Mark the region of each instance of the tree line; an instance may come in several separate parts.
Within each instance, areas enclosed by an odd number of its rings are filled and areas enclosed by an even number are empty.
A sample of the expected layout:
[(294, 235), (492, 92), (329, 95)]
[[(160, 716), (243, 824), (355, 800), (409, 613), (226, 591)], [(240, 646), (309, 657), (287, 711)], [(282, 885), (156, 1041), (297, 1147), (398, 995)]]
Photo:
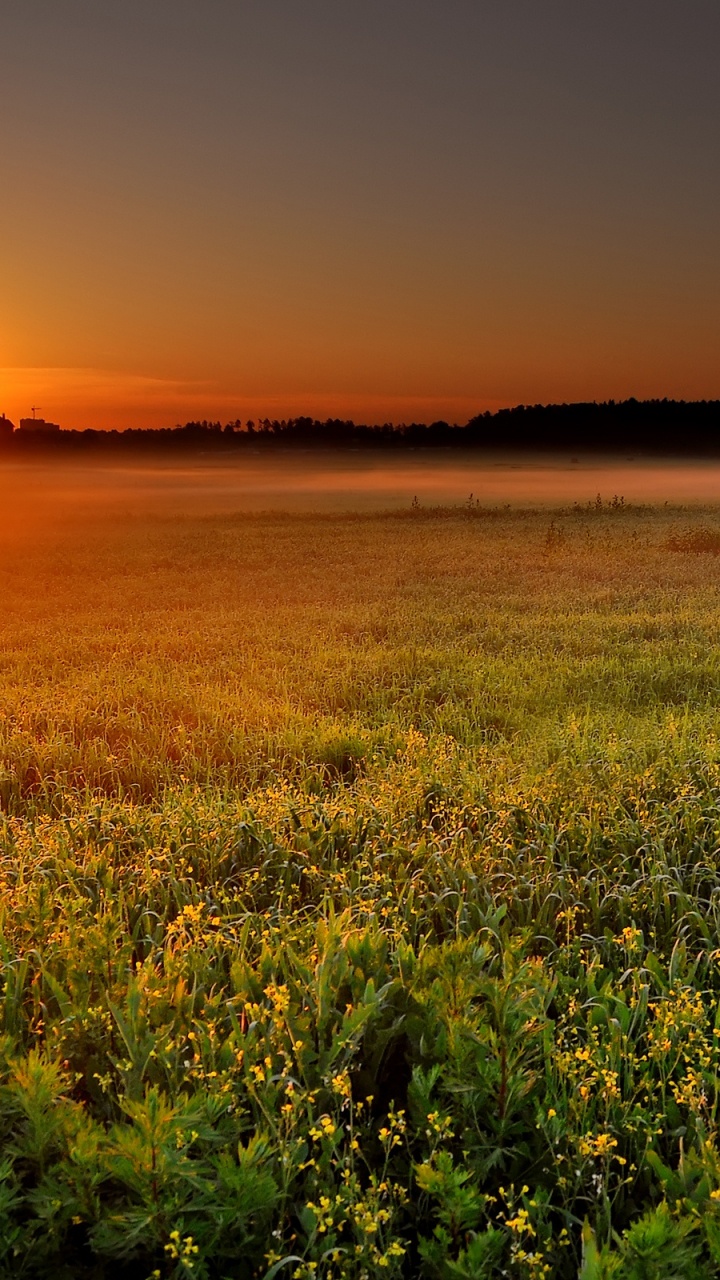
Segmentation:
[(463, 425), (441, 421), (370, 425), (334, 417), (321, 421), (307, 416), (285, 419), (236, 420), (227, 422), (198, 420), (166, 428), (135, 428), (124, 430), (51, 430), (16, 428), (5, 418), (0, 418), (0, 446), (4, 451), (141, 450), (179, 449), (214, 453), (299, 448), (361, 449), (454, 448), (513, 450), (569, 450), (573, 452), (637, 451), (664, 454), (720, 454), (720, 400), (690, 401), (659, 399), (641, 401), (634, 398), (621, 401), (519, 406), (480, 413)]

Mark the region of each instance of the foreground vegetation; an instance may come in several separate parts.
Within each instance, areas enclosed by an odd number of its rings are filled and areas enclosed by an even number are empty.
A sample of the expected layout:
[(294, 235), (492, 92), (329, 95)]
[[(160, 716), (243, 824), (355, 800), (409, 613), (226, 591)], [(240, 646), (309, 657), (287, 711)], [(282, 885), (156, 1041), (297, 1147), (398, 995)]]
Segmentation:
[(720, 1275), (720, 741), (717, 735), (720, 516), (629, 508), (618, 503), (564, 512), (413, 511), (380, 517), (241, 517), (113, 522), (16, 548), (2, 563), (0, 916), (0, 1269), (6, 1276), (263, 1278), (483, 1277), (663, 1280)]

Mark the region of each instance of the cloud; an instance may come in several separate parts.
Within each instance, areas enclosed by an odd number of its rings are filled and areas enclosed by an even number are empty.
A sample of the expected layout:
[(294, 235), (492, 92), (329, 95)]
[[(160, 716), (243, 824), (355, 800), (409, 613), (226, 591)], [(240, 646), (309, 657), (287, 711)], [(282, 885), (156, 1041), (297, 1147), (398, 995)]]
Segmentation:
[(80, 367), (26, 366), (0, 368), (0, 385), (14, 395), (36, 392), (42, 389), (63, 399), (80, 397), (115, 405), (119, 399), (141, 403), (201, 393), (208, 394), (211, 383), (159, 378), (119, 371)]

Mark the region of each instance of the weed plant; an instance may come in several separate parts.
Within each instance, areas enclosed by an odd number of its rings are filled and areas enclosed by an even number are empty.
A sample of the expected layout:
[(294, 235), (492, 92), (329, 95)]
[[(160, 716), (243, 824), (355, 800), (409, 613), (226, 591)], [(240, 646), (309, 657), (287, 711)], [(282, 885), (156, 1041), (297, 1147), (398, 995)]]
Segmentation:
[(720, 784), (717, 514), (631, 508), (620, 501), (553, 513), (415, 508), (388, 516), (260, 516), (108, 523), (50, 546), (39, 540), (4, 558), (0, 627), (0, 1275), (32, 1277), (362, 1280), (366, 1277), (669, 1280), (720, 1275)]

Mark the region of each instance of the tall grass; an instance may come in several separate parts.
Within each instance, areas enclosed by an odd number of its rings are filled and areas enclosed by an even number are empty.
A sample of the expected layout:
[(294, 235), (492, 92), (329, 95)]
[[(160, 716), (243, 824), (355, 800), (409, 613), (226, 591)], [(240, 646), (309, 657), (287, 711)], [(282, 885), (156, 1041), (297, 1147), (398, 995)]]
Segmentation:
[(8, 1276), (311, 1277), (672, 1277), (720, 1275), (720, 1164), (717, 1145), (720, 1056), (720, 776), (717, 558), (704, 546), (717, 515), (615, 506), (610, 509), (486, 514), (476, 508), (367, 517), (238, 517), (99, 525), (88, 538), (32, 543), (0, 569), (0, 799), (0, 1266)]

